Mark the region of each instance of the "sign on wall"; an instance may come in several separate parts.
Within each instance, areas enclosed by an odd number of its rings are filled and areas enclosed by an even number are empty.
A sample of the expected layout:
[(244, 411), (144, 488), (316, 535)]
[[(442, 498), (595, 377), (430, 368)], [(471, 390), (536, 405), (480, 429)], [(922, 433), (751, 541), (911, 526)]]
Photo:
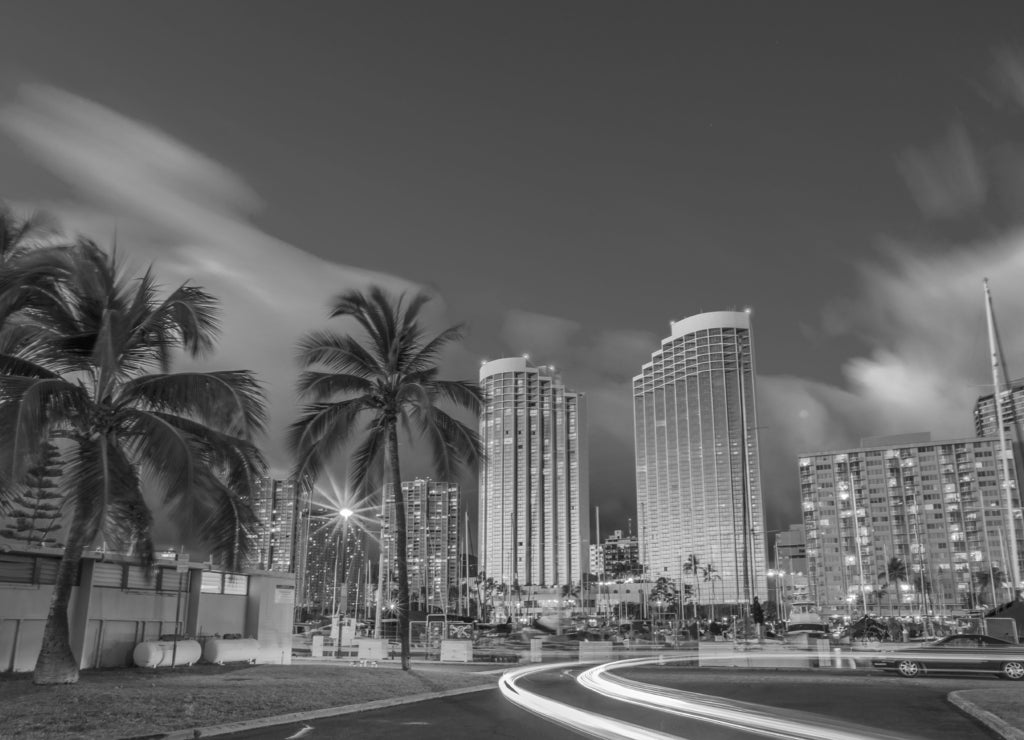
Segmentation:
[(295, 585), (275, 585), (275, 603), (291, 604), (295, 603)]

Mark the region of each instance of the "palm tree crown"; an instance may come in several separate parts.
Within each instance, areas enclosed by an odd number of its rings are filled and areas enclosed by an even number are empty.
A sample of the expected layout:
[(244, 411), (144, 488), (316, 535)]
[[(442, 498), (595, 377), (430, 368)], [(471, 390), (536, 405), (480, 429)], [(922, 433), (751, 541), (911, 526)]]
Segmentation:
[(143, 486), (161, 496), (160, 507), (179, 527), (210, 547), (214, 558), (232, 568), (245, 556), (257, 521), (245, 501), (266, 465), (251, 439), (264, 428), (264, 393), (249, 371), (169, 373), (172, 355), (179, 348), (196, 357), (212, 348), (217, 326), (214, 299), (198, 288), (184, 285), (162, 297), (151, 271), (134, 280), (123, 272), (115, 259), (90, 242), (81, 242), (70, 249), (44, 248), (32, 263), (4, 269), (2, 284), (16, 287), (23, 270), (37, 270), (49, 254), (57, 265), (47, 299), (23, 304), (18, 313), (19, 342), (0, 346), (0, 471), (5, 483), (20, 480), (31, 461), (39, 458), (50, 438), (62, 445), (72, 519), (37, 668), (36, 682), (77, 681), (77, 666), (67, 644), (67, 596), (82, 551), (102, 536), (106, 544), (152, 561), (152, 503), (143, 496)]
[(388, 478), (395, 498), (396, 541), (399, 590), (399, 618), (403, 668), (408, 669), (408, 616), (409, 600), (406, 555), (406, 516), (398, 452), (397, 427), (426, 438), (432, 451), (435, 473), (440, 480), (452, 480), (461, 468), (476, 465), (484, 453), (477, 433), (434, 405), (443, 400), (478, 414), (483, 398), (475, 382), (440, 380), (437, 364), (444, 346), (462, 337), (462, 328), (456, 325), (430, 338), (421, 323), (421, 311), (430, 298), (424, 293), (394, 299), (377, 286), (365, 292), (349, 291), (336, 298), (329, 316), (353, 318), (366, 336), (363, 340), (329, 331), (310, 332), (299, 344), (298, 359), (303, 369), (296, 386), (300, 397), (307, 401), (298, 420), (290, 428), (289, 444), (297, 459), (293, 474), (316, 481), (329, 460), (359, 432), (364, 438), (352, 455), (351, 482), (358, 495), (368, 496)]

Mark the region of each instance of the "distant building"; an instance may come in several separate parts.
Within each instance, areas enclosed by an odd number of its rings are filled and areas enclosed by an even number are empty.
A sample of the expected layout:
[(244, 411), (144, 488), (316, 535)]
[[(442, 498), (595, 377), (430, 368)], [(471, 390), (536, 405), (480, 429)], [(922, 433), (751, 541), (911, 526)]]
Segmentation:
[(671, 323), (671, 332), (633, 381), (637, 497), (640, 557), (650, 579), (678, 577), (681, 561), (694, 555), (702, 565), (712, 564), (720, 578), (715, 598), (721, 603), (750, 603), (754, 596), (766, 594), (766, 547), (759, 458), (754, 359), (750, 314), (742, 311), (719, 311), (696, 315)]
[(536, 366), (521, 356), (485, 362), (480, 368), (480, 383), (487, 400), (480, 418), (480, 432), (487, 456), (479, 471), (479, 513), (480, 569), (487, 576), (501, 583), (540, 586), (580, 584), (589, 565), (589, 494), (585, 396), (565, 387), (559, 374), (550, 366)]
[(806, 547), (806, 532), (803, 524), (792, 524), (788, 530), (776, 532), (774, 548), (775, 555), (774, 560), (776, 569), (792, 572), (807, 572)]
[(596, 575), (601, 575), (604, 571), (604, 556), (603, 547), (599, 544), (591, 544), (589, 547), (590, 559), (589, 557), (590, 568), (589, 573)]
[[(1012, 438), (1016, 438), (1019, 424), (1024, 424), (1024, 379), (1018, 379), (1010, 382), (1001, 394), (1004, 429)], [(974, 417), (975, 433), (980, 437), (997, 437), (999, 433), (997, 414), (995, 402), (995, 393), (978, 397), (974, 409)]]
[[(430, 612), (446, 612), (456, 603), (455, 594), (460, 583), (459, 540), (460, 489), (457, 483), (438, 482), (425, 477), (401, 483), (406, 507), (406, 534), (408, 574), (412, 609)], [(397, 549), (395, 539), (395, 499), (392, 487), (388, 484), (385, 488), (385, 525), (384, 536), (385, 558), (389, 564), (391, 579), (397, 572)]]
[(624, 535), (621, 530), (614, 530), (612, 535), (606, 538), (602, 546), (604, 566), (603, 574), (606, 580), (621, 580), (641, 577), (642, 571), (639, 555), (638, 539), (636, 535)]
[(300, 492), (294, 480), (282, 480), (269, 477), (263, 477), (258, 480), (256, 496), (250, 503), (260, 525), (253, 537), (254, 568), (283, 572), (295, 572), (298, 563), (304, 560), (304, 543), (301, 536), (296, 538), (296, 531), (303, 531), (300, 527), (303, 509), (309, 493)]
[[(318, 504), (312, 504), (310, 510), (305, 563), (299, 603), (309, 609), (311, 614), (330, 615), (336, 611), (341, 614), (355, 614), (358, 604), (363, 604), (368, 589), (366, 568), (366, 536), (362, 528), (350, 523), (347, 527), (342, 524), (337, 511)], [(343, 537), (345, 541), (344, 548), (340, 548)]]
[[(873, 446), (803, 455), (799, 460), (799, 476), (806, 542), (810, 595), (820, 606), (835, 610), (857, 611), (863, 585), (870, 612), (895, 613), (898, 604), (919, 611), (936, 611), (1010, 600), (1010, 594), (1000, 573), (1010, 574), (1007, 538), (1015, 531), (1019, 552), (1024, 552), (1019, 525), (1011, 527), (1002, 492), (1003, 472), (998, 456), (999, 440), (991, 437), (936, 441), (917, 434), (911, 442), (906, 437), (870, 440)], [(889, 563), (895, 557), (906, 566), (906, 579), (892, 583), (885, 596), (877, 597)], [(1013, 475), (1008, 483), (1016, 493), (1017, 483)], [(988, 583), (995, 574), (995, 595)]]

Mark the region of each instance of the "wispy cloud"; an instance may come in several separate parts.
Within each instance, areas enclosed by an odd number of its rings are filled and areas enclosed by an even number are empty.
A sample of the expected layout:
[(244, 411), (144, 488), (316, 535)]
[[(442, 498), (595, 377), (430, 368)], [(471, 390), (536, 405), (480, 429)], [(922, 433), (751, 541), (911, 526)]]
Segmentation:
[(170, 286), (188, 279), (204, 287), (221, 300), (223, 331), (216, 356), (201, 361), (203, 367), (243, 367), (256, 371), (270, 392), (270, 435), (267, 447), (272, 464), (283, 472), (290, 464), (283, 445), (284, 430), (296, 414), (293, 388), (295, 376), (294, 346), (301, 334), (324, 324), (330, 298), (344, 290), (378, 284), (397, 293), (419, 287), (396, 275), (376, 273), (324, 260), (258, 230), (248, 218), (261, 205), (258, 196), (233, 172), (152, 126), (127, 117), (88, 100), (51, 87), (36, 85), (23, 87), (16, 101), (0, 110), (0, 128), (41, 163), (71, 186), (76, 195), (72, 202), (37, 204), (55, 213), (67, 229), (96, 239), (101, 245), (116, 234), (118, 251), (142, 268), (152, 261), (161, 280)]

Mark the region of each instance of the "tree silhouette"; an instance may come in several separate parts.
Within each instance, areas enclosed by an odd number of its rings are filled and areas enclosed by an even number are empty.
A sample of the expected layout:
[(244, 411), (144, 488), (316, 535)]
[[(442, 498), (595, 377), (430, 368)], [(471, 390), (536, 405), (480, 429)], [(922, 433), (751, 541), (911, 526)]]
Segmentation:
[(61, 529), (60, 518), (64, 495), (59, 485), (62, 472), (59, 449), (52, 443), (48, 442), (43, 447), (38, 464), (27, 470), (24, 486), (13, 497), (6, 526), (0, 530), (0, 536), (32, 546), (58, 546), (57, 531)]

